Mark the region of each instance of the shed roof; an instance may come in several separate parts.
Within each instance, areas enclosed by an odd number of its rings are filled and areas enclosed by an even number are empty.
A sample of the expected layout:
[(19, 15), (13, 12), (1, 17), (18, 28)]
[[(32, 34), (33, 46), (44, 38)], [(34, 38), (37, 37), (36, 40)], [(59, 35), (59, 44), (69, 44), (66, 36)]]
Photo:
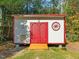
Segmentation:
[(15, 18), (21, 18), (34, 19), (44, 19), (42, 18), (46, 19), (59, 18), (63, 18), (67, 15), (61, 14), (32, 14), (28, 15), (11, 15)]

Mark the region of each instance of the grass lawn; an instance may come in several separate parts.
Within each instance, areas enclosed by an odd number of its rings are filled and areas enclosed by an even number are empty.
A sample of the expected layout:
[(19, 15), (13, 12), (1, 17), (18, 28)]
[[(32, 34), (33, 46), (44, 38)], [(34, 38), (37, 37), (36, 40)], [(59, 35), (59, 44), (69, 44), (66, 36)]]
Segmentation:
[(49, 47), (49, 50), (31, 50), (25, 49), (17, 53), (13, 56), (6, 59), (79, 59), (79, 52), (71, 51), (66, 50), (58, 48), (59, 47), (55, 48), (57, 47)]

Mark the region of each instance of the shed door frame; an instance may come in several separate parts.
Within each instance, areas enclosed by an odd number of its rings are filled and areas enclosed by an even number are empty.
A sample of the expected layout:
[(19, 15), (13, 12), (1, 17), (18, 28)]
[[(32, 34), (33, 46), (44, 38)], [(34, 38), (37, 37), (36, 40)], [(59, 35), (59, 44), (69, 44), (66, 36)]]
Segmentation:
[[(30, 31), (31, 29), (30, 34), (30, 43), (31, 43), (38, 44), (36, 43), (41, 44), (48, 44), (48, 22), (30, 22)], [(32, 35), (33, 28), (32, 28), (34, 23), (35, 24), (36, 24), (38, 28), (37, 27), (37, 32), (39, 33), (34, 32), (38, 35), (39, 39), (38, 37), (37, 40), (36, 39), (32, 39), (33, 37), (32, 38), (33, 33)], [(44, 23), (44, 27), (42, 29), (42, 27)], [(43, 31), (44, 28), (45, 32), (40, 32)], [(43, 36), (42, 38), (42, 34), (44, 34)], [(36, 40), (36, 41), (35, 43), (34, 40)], [(43, 39), (44, 38), (46, 39)], [(32, 41), (32, 40), (33, 40), (34, 41)]]

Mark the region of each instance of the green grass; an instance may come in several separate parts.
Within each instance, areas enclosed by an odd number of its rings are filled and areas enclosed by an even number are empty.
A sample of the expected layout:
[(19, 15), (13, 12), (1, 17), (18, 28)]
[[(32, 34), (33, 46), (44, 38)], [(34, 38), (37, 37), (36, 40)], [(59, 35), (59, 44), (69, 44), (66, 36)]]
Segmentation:
[(50, 47), (49, 50), (31, 50), (23, 49), (25, 50), (21, 52), (16, 54), (16, 55), (10, 58), (11, 59), (79, 59), (79, 52), (71, 51), (66, 50), (58, 48)]

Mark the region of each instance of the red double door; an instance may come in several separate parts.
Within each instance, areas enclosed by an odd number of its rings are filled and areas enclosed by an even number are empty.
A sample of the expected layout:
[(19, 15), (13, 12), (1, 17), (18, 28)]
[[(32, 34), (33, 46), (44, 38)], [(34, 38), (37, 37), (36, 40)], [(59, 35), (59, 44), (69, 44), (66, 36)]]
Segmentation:
[(30, 35), (30, 39), (31, 41), (29, 42), (38, 44), (41, 43), (48, 43), (48, 23), (46, 22), (31, 22), (30, 25), (30, 31), (31, 29)]

